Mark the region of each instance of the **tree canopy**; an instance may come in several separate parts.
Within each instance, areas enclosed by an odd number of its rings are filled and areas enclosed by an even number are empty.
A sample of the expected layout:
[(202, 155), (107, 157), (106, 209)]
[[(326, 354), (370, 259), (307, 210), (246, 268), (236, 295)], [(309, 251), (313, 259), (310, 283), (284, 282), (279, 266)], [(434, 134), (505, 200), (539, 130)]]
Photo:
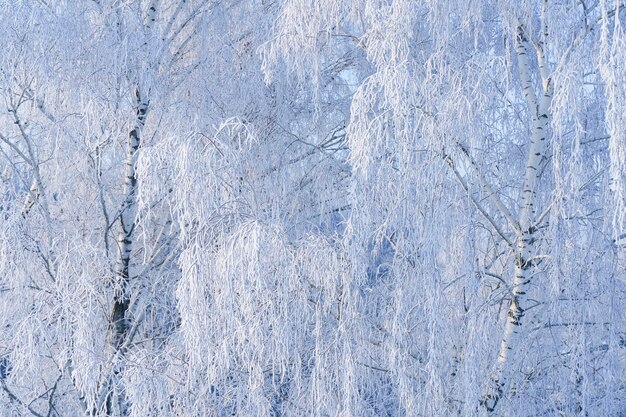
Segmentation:
[(622, 0), (424, 0), (18, 0), (0, 5), (0, 324), (0, 414), (27, 416), (457, 416), (622, 415), (626, 410), (626, 6)]

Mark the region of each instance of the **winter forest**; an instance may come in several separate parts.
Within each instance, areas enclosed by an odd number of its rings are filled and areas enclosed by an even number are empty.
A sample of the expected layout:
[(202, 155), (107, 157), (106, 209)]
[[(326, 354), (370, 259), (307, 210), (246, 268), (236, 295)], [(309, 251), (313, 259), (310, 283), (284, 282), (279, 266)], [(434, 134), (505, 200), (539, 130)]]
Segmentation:
[(280, 416), (626, 416), (626, 2), (619, 0), (8, 0), (0, 2), (0, 415), (9, 417)]

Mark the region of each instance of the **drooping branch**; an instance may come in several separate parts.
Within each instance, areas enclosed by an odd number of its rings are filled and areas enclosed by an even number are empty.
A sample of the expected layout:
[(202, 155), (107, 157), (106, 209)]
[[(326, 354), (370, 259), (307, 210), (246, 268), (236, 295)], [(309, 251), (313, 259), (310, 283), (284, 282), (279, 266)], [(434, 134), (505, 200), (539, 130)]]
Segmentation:
[(512, 248), (514, 247), (513, 242), (509, 239), (493, 217), (489, 214), (487, 210), (473, 195), (466, 181), (463, 177), (459, 172), (454, 163), (453, 159), (450, 156), (446, 155), (444, 157), (446, 162), (452, 170), (457, 180), (465, 191), (472, 202), (479, 211), (487, 221), (491, 224), (494, 229), (507, 245)]
[(521, 230), (519, 224), (514, 218), (513, 215), (494, 191), (492, 186), (488, 183), (484, 176), (481, 172), (476, 162), (467, 149), (461, 144), (457, 142), (457, 145), (468, 159), (473, 170), (481, 185), (487, 193), (488, 197), (499, 210), (502, 215), (506, 218), (511, 228), (517, 233)]

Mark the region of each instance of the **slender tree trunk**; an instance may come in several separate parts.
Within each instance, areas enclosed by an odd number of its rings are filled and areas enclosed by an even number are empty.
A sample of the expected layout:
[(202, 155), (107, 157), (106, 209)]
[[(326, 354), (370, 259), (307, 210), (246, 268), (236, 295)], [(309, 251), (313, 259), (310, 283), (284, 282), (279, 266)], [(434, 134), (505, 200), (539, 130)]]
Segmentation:
[[(136, 88), (135, 93), (136, 116), (135, 125), (128, 135), (127, 151), (124, 180), (124, 200), (120, 216), (121, 229), (117, 239), (118, 251), (115, 275), (115, 288), (111, 318), (111, 328), (110, 341), (115, 355), (122, 354), (129, 337), (129, 310), (131, 298), (129, 293), (131, 257), (133, 246), (135, 226), (137, 189), (136, 164), (143, 129), (147, 115), (149, 105), (148, 100), (142, 97), (139, 88)], [(113, 370), (113, 383), (110, 387), (106, 405), (107, 415), (114, 415), (117, 406), (120, 410), (124, 409), (122, 392), (118, 392), (117, 376), (119, 371), (116, 366)], [(121, 410), (120, 414), (125, 414)]]
[(148, 109), (148, 103), (141, 98), (138, 88), (136, 94), (136, 124), (129, 134), (125, 171), (124, 193), (125, 197), (120, 217), (121, 229), (117, 239), (118, 247), (118, 253), (116, 265), (116, 289), (112, 314), (113, 332), (112, 344), (117, 350), (122, 346), (128, 327), (126, 315), (129, 305), (128, 283), (130, 277), (129, 273), (135, 223), (137, 188), (136, 165), (140, 140)]
[(534, 223), (536, 216), (537, 201), (536, 194), (542, 163), (546, 157), (550, 116), (550, 109), (553, 93), (552, 83), (547, 74), (543, 52), (541, 43), (536, 46), (540, 72), (542, 76), (542, 96), (538, 101), (531, 76), (530, 63), (528, 57), (529, 43), (523, 27), (519, 27), (516, 40), (516, 50), (519, 72), (523, 90), (532, 120), (532, 131), (521, 196), (519, 220), (520, 231), (516, 237), (514, 271), (511, 299), (495, 368), (487, 392), (481, 401), (488, 411), (493, 411), (504, 393), (508, 380), (506, 370), (511, 368), (523, 340), (522, 334), (525, 329), (523, 323), (528, 300), (527, 291), (533, 277), (535, 252), (536, 230)]
[[(112, 367), (112, 374), (107, 384), (106, 414), (110, 416), (115, 415), (126, 416), (128, 409), (124, 393), (124, 389), (120, 381), (120, 374), (122, 367), (121, 359), (129, 345), (133, 336), (130, 308), (131, 298), (131, 259), (135, 235), (137, 199), (137, 185), (136, 166), (142, 134), (149, 108), (149, 99), (137, 84), (134, 91), (134, 99), (136, 116), (134, 125), (128, 136), (127, 152), (125, 165), (124, 184), (124, 200), (120, 215), (121, 229), (117, 239), (118, 250), (115, 275), (115, 287), (111, 319), (110, 343), (113, 349)], [(161, 0), (151, 0), (147, 12), (144, 28), (145, 43), (143, 47), (146, 54), (150, 46), (148, 42), (151, 38), (159, 6)]]

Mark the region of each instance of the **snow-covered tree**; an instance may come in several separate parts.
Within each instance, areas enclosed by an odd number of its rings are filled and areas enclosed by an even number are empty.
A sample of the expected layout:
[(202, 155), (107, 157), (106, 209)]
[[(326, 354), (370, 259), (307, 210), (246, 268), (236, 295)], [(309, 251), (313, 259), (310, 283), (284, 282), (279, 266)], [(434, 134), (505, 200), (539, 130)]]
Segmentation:
[(0, 31), (6, 48), (0, 56), (0, 326), (0, 411), (5, 414), (44, 416), (364, 415), (620, 415), (626, 408), (626, 318), (623, 314), (626, 268), (626, 5), (617, 0), (490, 2), (386, 0), (134, 0), (20, 1), (0, 6)]

